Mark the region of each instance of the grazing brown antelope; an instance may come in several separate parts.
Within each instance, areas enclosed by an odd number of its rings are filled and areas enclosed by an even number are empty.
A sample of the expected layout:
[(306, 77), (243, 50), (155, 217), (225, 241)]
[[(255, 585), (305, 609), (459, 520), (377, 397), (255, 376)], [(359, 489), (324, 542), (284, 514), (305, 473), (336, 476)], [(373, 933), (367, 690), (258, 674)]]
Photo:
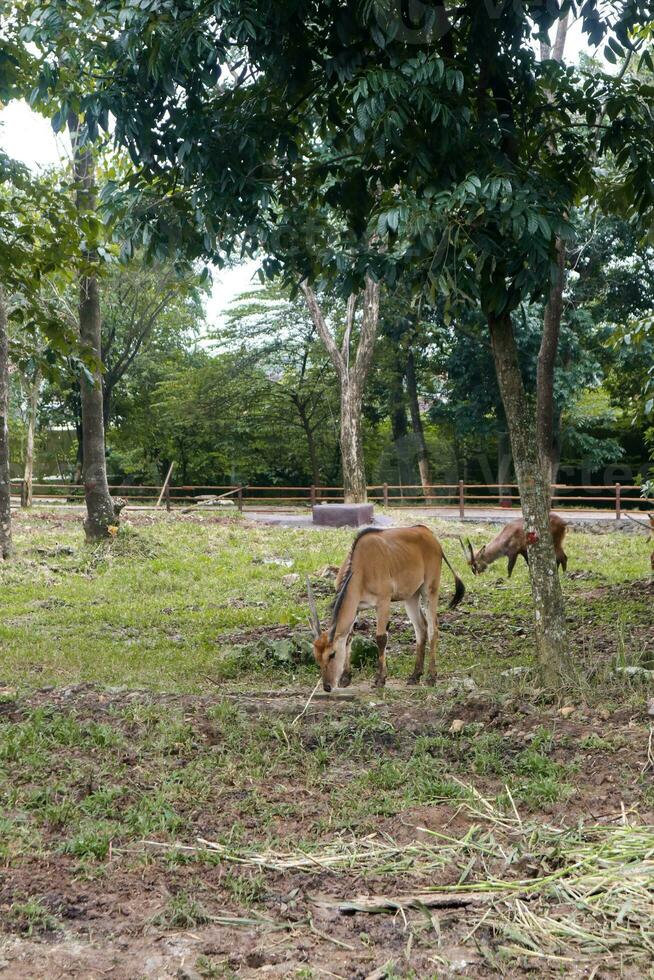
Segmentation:
[[(460, 540), (466, 559), (474, 574), (480, 574), (499, 558), (506, 556), (508, 560), (508, 577), (510, 578), (518, 557), (521, 555), (528, 564), (528, 542), (523, 519), (519, 519), (506, 524), (490, 543), (484, 546), (475, 553), (469, 538), (465, 544)], [(563, 549), (563, 542), (567, 528), (566, 522), (556, 514), (550, 513), (550, 529), (553, 540), (557, 566), (562, 566), (564, 573), (567, 568), (567, 556)]]
[[(446, 564), (455, 578), (455, 592), (449, 607), (454, 608), (465, 595), (465, 586), (447, 559), (438, 540), (427, 526), (417, 525), (412, 527), (382, 529), (368, 528), (357, 535), (336, 579), (337, 593), (328, 630), (322, 631), (310, 584), (307, 580), (311, 616), (310, 621), (314, 636), (313, 653), (321, 672), (324, 691), (330, 692), (334, 686), (347, 687), (351, 681), (350, 652), (354, 626), (359, 608), (375, 608), (377, 615), (376, 639), (379, 659), (374, 686), (383, 687), (387, 676), (386, 656), (387, 634), (391, 601), (403, 601), (415, 631), (416, 643), (416, 662), (408, 684), (417, 684), (423, 672), (426, 644), (429, 648), (428, 684), (436, 680), (436, 653), (438, 638), (438, 601), (442, 561)], [(426, 617), (421, 607), (420, 598), (425, 600), (427, 611)]]

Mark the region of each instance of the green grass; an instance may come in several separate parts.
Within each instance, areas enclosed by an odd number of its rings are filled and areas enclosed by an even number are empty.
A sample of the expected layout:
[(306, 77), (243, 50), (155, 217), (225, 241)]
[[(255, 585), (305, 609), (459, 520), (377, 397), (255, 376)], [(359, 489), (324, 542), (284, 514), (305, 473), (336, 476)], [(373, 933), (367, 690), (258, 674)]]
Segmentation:
[[(15, 523), (16, 558), (0, 570), (3, 599), (0, 639), (4, 685), (42, 685), (94, 681), (100, 684), (195, 692), (206, 690), (207, 678), (218, 680), (255, 672), (254, 683), (283, 671), (283, 683), (308, 682), (308, 670), (242, 642), (236, 634), (274, 626), (306, 629), (305, 576), (344, 558), (352, 538), (351, 532), (244, 527), (236, 520), (226, 524), (202, 524), (163, 519), (149, 526), (123, 527), (115, 543), (88, 547), (76, 522), (45, 522), (31, 515)], [(494, 532), (486, 526), (454, 525), (431, 521), (436, 533), (444, 531), (443, 543), (451, 560), (464, 575), (469, 592), (454, 632), (446, 619), (441, 636), (442, 669), (498, 668), (529, 660), (531, 617), (527, 570), (521, 563), (508, 583), (502, 561), (474, 580), (468, 572), (455, 535), (461, 530), (478, 546)], [(592, 653), (594, 637), (585, 638), (585, 627), (610, 629), (613, 642), (629, 663), (653, 655), (634, 626), (647, 621), (646, 599), (621, 593), (592, 600), (593, 590), (629, 583), (647, 574), (647, 550), (639, 535), (591, 535), (572, 531), (567, 540), (571, 572), (584, 574), (584, 579), (565, 578), (565, 588), (582, 649)], [(410, 671), (411, 631), (408, 627), (392, 638), (390, 672)], [(286, 587), (281, 579), (291, 571), (300, 575), (299, 582)], [(277, 558), (292, 561), (290, 567), (265, 562)], [(446, 572), (443, 587), (447, 597), (452, 587)], [(399, 658), (395, 638), (403, 639)], [(326, 612), (327, 594), (320, 602)]]
[(15, 930), (26, 936), (31, 936), (54, 932), (60, 929), (60, 923), (40, 898), (32, 897), (24, 901), (18, 901), (11, 904), (8, 913), (8, 923)]
[[(375, 664), (364, 661), (354, 676), (364, 694), (354, 701), (324, 702), (293, 723), (318, 675), (308, 655), (304, 578), (313, 574), (323, 613), (331, 600), (332, 581), (315, 578), (321, 567), (341, 562), (353, 538), (349, 531), (304, 531), (170, 520), (123, 529), (114, 543), (88, 548), (76, 523), (42, 521), (31, 515), (16, 522), (16, 559), (0, 568), (4, 606), (0, 626), (0, 865), (18, 883), (1, 908), (6, 930), (34, 937), (72, 927), (42, 881), (32, 886), (31, 868), (44, 865), (79, 888), (111, 893), (115, 875), (129, 875), (134, 890), (157, 881), (161, 898), (141, 926), (189, 931), (237, 914), (250, 924), (275, 915), (289, 884), (249, 858), (256, 853), (325, 853), (331, 846), (364, 847), (373, 834), (387, 841), (425, 823), (464, 839), (459, 849), (435, 852), (429, 874), (412, 870), (412, 858), (360, 860), (349, 887), (359, 892), (385, 874), (396, 891), (429, 886), (447, 872), (451, 885), (504, 874), (514, 846), (504, 847), (500, 864), (475, 865), (485, 848), (483, 822), (490, 812), (547, 823), (550, 814), (575, 825), (587, 819), (576, 800), (594, 799), (601, 790), (583, 780), (600, 769), (611, 777), (606, 808), (618, 807), (623, 795), (636, 807), (654, 806), (642, 752), (648, 733), (643, 723), (627, 733), (597, 719), (596, 707), (643, 707), (644, 681), (615, 673), (615, 664), (642, 664), (653, 656), (651, 591), (645, 587), (647, 548), (639, 536), (569, 534), (570, 576), (563, 579), (575, 659), (565, 703), (590, 706), (582, 735), (558, 714), (556, 696), (539, 690), (535, 671), (503, 677), (506, 667), (533, 665), (529, 582), (523, 565), (508, 583), (499, 563), (478, 579), (467, 573), (456, 537), (458, 525), (432, 524), (469, 588), (465, 603), (442, 621), (439, 687), (368, 689)], [(390, 632), (389, 676), (402, 681), (412, 671), (412, 634), (399, 607)], [(200, 976), (234, 976), (229, 960), (208, 954), (195, 965)], [(524, 851), (553, 868), (557, 856), (530, 837)], [(453, 682), (470, 674), (479, 685), (470, 693)], [(493, 531), (465, 527), (476, 546)], [(470, 813), (469, 838), (451, 821)], [(291, 691), (288, 700), (249, 696)], [(292, 561), (292, 567), (263, 562), (276, 557)], [(299, 582), (283, 585), (289, 572), (300, 574)], [(444, 597), (452, 593), (449, 575), (444, 575)]]

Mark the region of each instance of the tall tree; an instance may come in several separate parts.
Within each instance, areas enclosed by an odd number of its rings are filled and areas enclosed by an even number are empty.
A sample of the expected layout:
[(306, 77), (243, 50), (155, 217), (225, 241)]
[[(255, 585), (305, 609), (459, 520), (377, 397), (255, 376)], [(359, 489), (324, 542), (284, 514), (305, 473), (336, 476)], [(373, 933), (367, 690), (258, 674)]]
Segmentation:
[(118, 519), (118, 512), (110, 495), (107, 478), (103, 405), (101, 346), (101, 318), (97, 264), (98, 259), (97, 246), (92, 240), (97, 206), (93, 148), (85, 128), (72, 112), (67, 120), (73, 148), (73, 171), (76, 190), (76, 205), (80, 223), (86, 226), (90, 239), (83, 245), (82, 260), (86, 266), (79, 278), (79, 304), (78, 309), (80, 342), (83, 350), (91, 360), (91, 367), (83, 370), (80, 378), (83, 445), (83, 478), (87, 514), (84, 524), (87, 539), (91, 541), (109, 537)]
[(25, 455), (22, 486), (21, 491), (21, 506), (25, 508), (31, 507), (33, 498), (33, 484), (35, 437), (38, 412), (39, 394), (42, 379), (40, 366), (36, 365), (27, 383)]
[(138, 254), (125, 263), (114, 264), (100, 282), (100, 300), (103, 308), (101, 339), (103, 418), (106, 433), (112, 416), (113, 399), (116, 389), (143, 354), (159, 346), (168, 351), (175, 336), (181, 345), (186, 338), (196, 332), (198, 323), (203, 317), (201, 301), (202, 280), (200, 275), (191, 268), (168, 262), (146, 262)]
[[(367, 498), (367, 485), (361, 429), (364, 387), (372, 361), (379, 320), (380, 286), (368, 275), (362, 294), (352, 293), (348, 299), (346, 317), (341, 343), (339, 348), (325, 319), (315, 292), (306, 281), (301, 284), (311, 316), (317, 332), (324, 344), (338, 378), (340, 389), (340, 444), (345, 502), (365, 502)], [(356, 311), (358, 302), (363, 303), (355, 354), (351, 356), (354, 339)]]
[[(323, 482), (333, 455), (333, 432), (338, 414), (338, 397), (334, 397), (334, 387), (330, 362), (302, 296), (292, 299), (280, 283), (271, 283), (262, 289), (252, 290), (238, 297), (227, 311), (225, 325), (214, 333), (219, 346), (239, 356), (244, 372), (258, 368), (267, 382), (268, 391), (265, 400), (271, 419), (279, 426), (280, 432), (289, 428), (300, 432), (305, 443), (306, 453), (298, 452), (298, 464), (304, 455), (308, 463), (307, 475), (315, 486)], [(326, 309), (323, 299), (323, 311), (330, 318), (341, 315), (339, 306)]]
[(420, 409), (417, 384), (414, 352), (410, 349), (407, 356), (405, 372), (408, 400), (413, 432), (416, 440), (417, 448), (417, 459), (421, 483), (426, 496), (428, 494), (431, 481), (429, 455), (425, 437), (423, 421)]
[(8, 416), (9, 406), (9, 347), (7, 313), (3, 288), (0, 283), (0, 557), (4, 560), (10, 556), (12, 548), (11, 521), (11, 482)]
[[(2, 298), (2, 371), (4, 379), (2, 399), (6, 396), (9, 369), (7, 359), (10, 351), (23, 376), (27, 370), (25, 364), (33, 352), (39, 351), (29, 370), (33, 370), (42, 355), (52, 360), (71, 352), (76, 341), (54, 304), (44, 301), (42, 284), (48, 275), (69, 275), (78, 249), (78, 237), (68, 190), (56, 172), (35, 176), (0, 152), (0, 258)], [(10, 477), (8, 440), (3, 437), (0, 465), (4, 480)], [(5, 537), (10, 533), (10, 511), (7, 503), (2, 520)], [(0, 97), (2, 94), (4, 77), (0, 77)]]

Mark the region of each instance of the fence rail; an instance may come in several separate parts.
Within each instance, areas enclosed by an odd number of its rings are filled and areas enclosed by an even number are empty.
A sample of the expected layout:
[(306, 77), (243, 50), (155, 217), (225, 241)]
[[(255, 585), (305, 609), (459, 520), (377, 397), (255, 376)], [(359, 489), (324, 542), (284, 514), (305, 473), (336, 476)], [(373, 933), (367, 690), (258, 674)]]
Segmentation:
[[(168, 483), (162, 486), (121, 484), (109, 486), (112, 495), (126, 498), (129, 507), (156, 507), (162, 504), (168, 509), (201, 503), (201, 497), (230, 500), (241, 510), (246, 506), (251, 508), (306, 507), (321, 503), (343, 502), (345, 494), (342, 487), (317, 486), (183, 485), (173, 486)], [(468, 510), (495, 509), (505, 510), (519, 507), (519, 492), (516, 484), (472, 484), (460, 481), (452, 484), (417, 485), (403, 486), (384, 483), (367, 487), (368, 500), (390, 508), (401, 506), (450, 509), (463, 518)], [(635, 509), (643, 503), (638, 486), (617, 483), (610, 485), (577, 485), (557, 484), (552, 486), (552, 506), (559, 509), (572, 505), (573, 509), (611, 510), (619, 520), (624, 510)], [(33, 501), (55, 506), (82, 504), (85, 489), (77, 483), (33, 483)], [(11, 492), (20, 498), (23, 487), (22, 480), (13, 480)]]

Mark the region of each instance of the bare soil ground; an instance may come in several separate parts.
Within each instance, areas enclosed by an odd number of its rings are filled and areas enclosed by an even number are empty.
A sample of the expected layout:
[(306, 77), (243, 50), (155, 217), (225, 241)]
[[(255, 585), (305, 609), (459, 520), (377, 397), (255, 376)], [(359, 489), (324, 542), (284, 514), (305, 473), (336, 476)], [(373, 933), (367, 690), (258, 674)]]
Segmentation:
[[(538, 851), (510, 855), (516, 844), (515, 828), (484, 820), (484, 809), (465, 791), (470, 782), (486, 801), (502, 796), (509, 773), (526, 773), (513, 787), (523, 819), (556, 827), (590, 824), (654, 823), (654, 797), (646, 777), (650, 729), (642, 708), (624, 708), (610, 714), (578, 708), (564, 718), (558, 709), (511, 697), (500, 703), (477, 692), (453, 698), (434, 693), (416, 700), (395, 681), (382, 700), (365, 685), (347, 691), (348, 697), (317, 698), (295, 726), (306, 697), (298, 692), (271, 692), (271, 697), (234, 694), (216, 714), (216, 698), (99, 690), (92, 685), (43, 691), (1, 705), (5, 730), (18, 733), (28, 719), (40, 719), (39, 746), (48, 770), (45, 779), (22, 786), (23, 761), (16, 759), (16, 784), (41, 832), (38, 845), (5, 862), (0, 889), (0, 911), (9, 935), (0, 947), (0, 969), (6, 977), (81, 977), (316, 976), (367, 977), (383, 965), (392, 976), (495, 976), (506, 936), (483, 920), (478, 905), (457, 906), (457, 884), (482, 878), (515, 881), (541, 876), (557, 866), (556, 856)], [(365, 857), (365, 840), (396, 843), (482, 840), (491, 828), (498, 848), (454, 848), (438, 868)], [(345, 914), (337, 906), (360, 895), (400, 896), (454, 887), (453, 907)], [(161, 827), (141, 803), (196, 762), (205, 762), (198, 797), (191, 791), (198, 773), (174, 802), (175, 820)], [(299, 845), (316, 856), (315, 865), (284, 870), (258, 865), (252, 856), (259, 852), (295, 853)], [(96, 799), (106, 785), (107, 758), (120, 787), (119, 806), (123, 814), (141, 806), (141, 823), (122, 825), (109, 802)], [(68, 799), (90, 815), (86, 839), (79, 831), (70, 844), (75, 815), (44, 810), (43, 787), (51, 807)], [(352, 852), (354, 866), (323, 867), (325, 846), (336, 839)], [(594, 975), (644, 976), (641, 965), (611, 963)], [(541, 768), (570, 783), (563, 795), (542, 786)], [(504, 965), (504, 974), (519, 976), (529, 969), (528, 951)], [(571, 975), (588, 977), (599, 961), (592, 957), (588, 964), (568, 965)], [(539, 975), (557, 975), (561, 964), (538, 961)], [(214, 854), (197, 840), (216, 841), (226, 850)], [(37, 921), (30, 919), (29, 900), (38, 895)], [(249, 778), (238, 772), (238, 759), (249, 768)], [(464, 940), (476, 926), (474, 944)], [(176, 841), (199, 852), (170, 846)]]

